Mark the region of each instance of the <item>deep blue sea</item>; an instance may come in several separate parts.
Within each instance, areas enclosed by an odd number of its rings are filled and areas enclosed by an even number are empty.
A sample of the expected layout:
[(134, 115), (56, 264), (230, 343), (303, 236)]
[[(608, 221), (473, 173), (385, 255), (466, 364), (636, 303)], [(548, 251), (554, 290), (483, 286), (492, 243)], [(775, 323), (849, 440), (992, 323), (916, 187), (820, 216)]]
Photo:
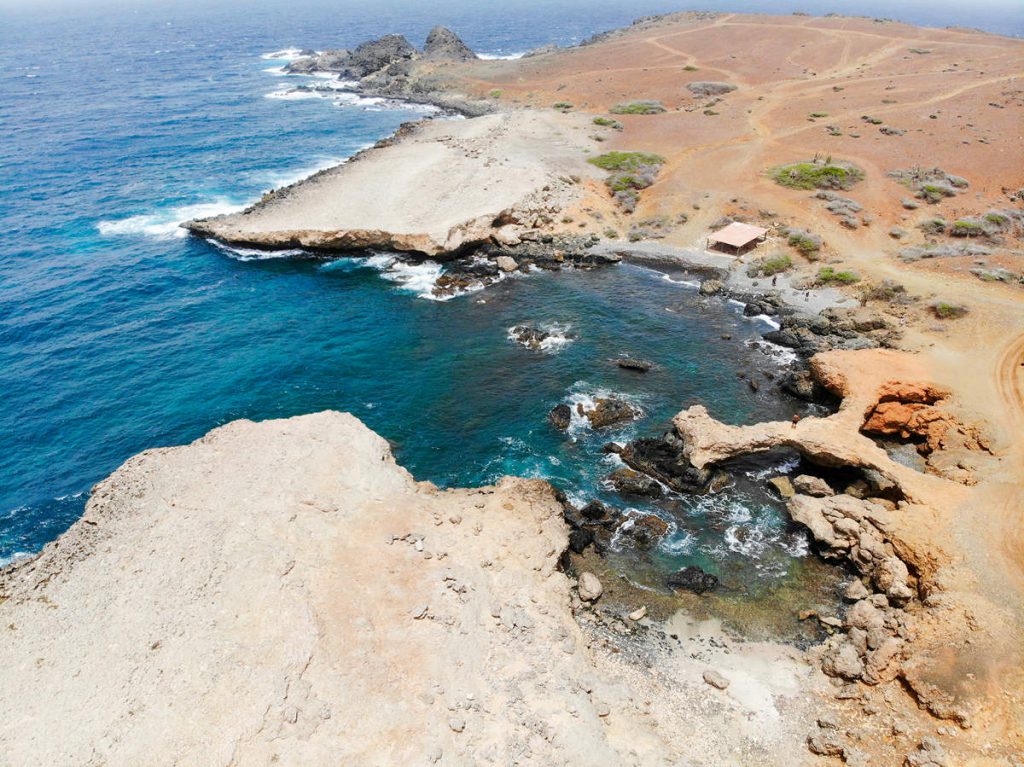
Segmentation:
[[(252, 202), (261, 192), (343, 159), (421, 114), (413, 110), (370, 102), (279, 98), (295, 81), (279, 74), (284, 49), (346, 47), (388, 32), (403, 32), (417, 45), (436, 22), (448, 24), (485, 55), (510, 55), (550, 42), (569, 44), (642, 15), (679, 9), (676, 2), (513, 2), (501, 5), (443, 1), (434, 3), (34, 3), (0, 2), (0, 183), (0, 561), (36, 551), (79, 517), (90, 487), (143, 448), (187, 443), (230, 419), (283, 417), (329, 408), (351, 411), (394, 443), (398, 459), (418, 477), (449, 486), (482, 484), (506, 473), (550, 478), (579, 500), (608, 496), (599, 482), (613, 467), (600, 451), (604, 441), (658, 433), (683, 406), (702, 401), (717, 416), (733, 423), (789, 414), (788, 406), (765, 392), (755, 393), (736, 374), (761, 356), (749, 343), (764, 328), (727, 304), (704, 305), (682, 281), (637, 266), (525, 277), (446, 302), (423, 299), (417, 275), (343, 259), (333, 262), (289, 258), (250, 260), (183, 235), (179, 221)], [(740, 489), (712, 501), (688, 501), (668, 511), (674, 531), (658, 555), (671, 566), (694, 561), (738, 580), (783, 578), (806, 551), (806, 542), (768, 499)], [(554, 432), (544, 419), (551, 406), (615, 391), (642, 406), (644, 419), (612, 434)], [(908, 4), (904, 19), (939, 25), (960, 22), (1019, 34), (1020, 20), (961, 18), (940, 4)], [(562, 328), (570, 342), (546, 352), (530, 352), (507, 339), (508, 328), (523, 321)], [(739, 10), (845, 10), (843, 3), (709, 2), (702, 5)], [(651, 358), (659, 368), (643, 377), (617, 369), (608, 359), (625, 353)], [(888, 3), (864, 2), (860, 12), (894, 14)]]

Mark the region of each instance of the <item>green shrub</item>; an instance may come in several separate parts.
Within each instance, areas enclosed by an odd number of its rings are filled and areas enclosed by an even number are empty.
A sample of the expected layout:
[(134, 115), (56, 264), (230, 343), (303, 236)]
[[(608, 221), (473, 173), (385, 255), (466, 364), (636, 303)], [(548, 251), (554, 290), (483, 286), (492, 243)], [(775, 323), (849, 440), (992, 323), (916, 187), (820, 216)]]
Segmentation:
[(691, 72), (698, 71), (698, 67), (691, 65), (688, 64), (683, 67), (683, 70), (686, 71)]
[(659, 166), (665, 162), (664, 158), (659, 155), (651, 153), (638, 152), (613, 151), (588, 159), (588, 162), (606, 171), (636, 171), (648, 166)]
[(950, 235), (957, 237), (973, 237), (982, 236), (987, 233), (983, 224), (979, 221), (967, 219), (959, 219), (953, 223), (950, 229)]
[(994, 212), (990, 212), (984, 216), (986, 222), (1001, 228), (1006, 226), (1010, 221), (1009, 217), (1003, 214)]
[(609, 110), (614, 114), (645, 115), (657, 114), (665, 112), (666, 108), (658, 101), (652, 100), (640, 100), (619, 104), (614, 106)]
[(489, 97), (495, 99), (500, 99), (503, 95), (503, 90), (499, 89), (494, 89), (489, 92)]
[(937, 203), (946, 198), (955, 196), (955, 192), (951, 187), (941, 184), (926, 184), (920, 187), (917, 196), (932, 204)]
[(863, 178), (863, 171), (851, 165), (811, 161), (780, 166), (771, 172), (772, 177), (779, 185), (794, 189), (848, 189)]
[(751, 265), (747, 272), (748, 276), (753, 277), (763, 276), (770, 277), (789, 270), (793, 265), (791, 257), (785, 254), (778, 255), (758, 260)]
[(934, 235), (940, 235), (945, 233), (947, 225), (946, 221), (940, 218), (932, 218), (924, 221), (919, 224), (920, 229), (927, 234)]
[(788, 235), (788, 243), (804, 256), (812, 260), (819, 253), (822, 243), (821, 238), (809, 232), (802, 230), (789, 230)]
[(560, 101), (553, 104), (553, 108), (563, 111), (568, 111), (572, 109), (574, 105), (569, 102)]
[(831, 267), (823, 267), (819, 271), (814, 281), (818, 285), (849, 285), (854, 284), (860, 281), (860, 277), (851, 271), (836, 271)]
[(899, 300), (905, 300), (906, 296), (906, 290), (903, 285), (890, 280), (885, 280), (878, 284), (867, 284), (862, 286), (860, 290), (861, 297), (861, 301), (864, 305), (869, 301), (882, 301), (891, 302)]
[(609, 118), (600, 116), (593, 119), (593, 124), (602, 127), (608, 127), (617, 130), (623, 130), (623, 125), (619, 121)]
[(965, 306), (942, 301), (938, 301), (931, 305), (930, 309), (937, 319), (956, 319), (961, 318), (968, 314), (968, 310)]
[(817, 119), (828, 117), (828, 113), (820, 112), (812, 112), (809, 116), (810, 118)]

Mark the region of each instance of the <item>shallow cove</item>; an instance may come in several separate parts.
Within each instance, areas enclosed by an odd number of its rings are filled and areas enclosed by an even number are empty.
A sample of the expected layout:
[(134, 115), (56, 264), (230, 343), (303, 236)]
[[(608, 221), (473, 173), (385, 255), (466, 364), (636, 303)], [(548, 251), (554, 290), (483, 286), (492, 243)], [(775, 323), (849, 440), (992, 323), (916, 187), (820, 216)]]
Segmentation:
[[(780, 367), (754, 346), (765, 324), (742, 316), (739, 307), (717, 299), (703, 299), (680, 278), (634, 265), (513, 277), (486, 290), (442, 302), (422, 298), (424, 274), (386, 271), (387, 259), (312, 260), (281, 258), (242, 261), (211, 244), (190, 240), (187, 249), (215, 279), (201, 286), (183, 274), (184, 284), (163, 288), (188, 293), (175, 312), (175, 332), (161, 326), (132, 334), (133, 353), (125, 354), (126, 337), (116, 333), (93, 340), (93, 358), (76, 360), (89, 374), (70, 379), (62, 401), (101, 412), (66, 420), (61, 443), (19, 452), (23, 477), (54, 481), (44, 464), (58, 466), (64, 482), (89, 482), (138, 448), (192, 440), (214, 424), (242, 417), (261, 419), (328, 409), (351, 411), (393, 443), (398, 460), (417, 477), (448, 487), (486, 484), (505, 474), (548, 478), (579, 504), (598, 497), (613, 505), (662, 514), (673, 530), (661, 548), (636, 552), (627, 541), (608, 564), (655, 589), (664, 573), (694, 563), (721, 576), (726, 597), (749, 603), (790, 591), (807, 577), (807, 542), (756, 478), (757, 466), (737, 473), (738, 486), (716, 497), (673, 497), (654, 506), (624, 500), (601, 484), (618, 459), (601, 451), (606, 442), (662, 433), (677, 410), (700, 401), (718, 418), (735, 423), (790, 417), (793, 406), (776, 396), (766, 374)], [(19, 507), (3, 521), (1, 556), (35, 550), (77, 517), (84, 499), (81, 495)], [(578, 420), (566, 433), (550, 427), (545, 416), (558, 402), (576, 402), (608, 393), (622, 395), (641, 407), (643, 418), (622, 427), (594, 431)], [(509, 339), (508, 328), (524, 322), (558, 330), (566, 340), (546, 350), (529, 350)], [(627, 354), (653, 361), (656, 367), (645, 375), (618, 368), (612, 360)], [(759, 393), (736, 375), (742, 370), (762, 381)], [(31, 374), (26, 371), (22, 400), (31, 398)], [(107, 367), (113, 357), (121, 362), (99, 377), (92, 366)]]

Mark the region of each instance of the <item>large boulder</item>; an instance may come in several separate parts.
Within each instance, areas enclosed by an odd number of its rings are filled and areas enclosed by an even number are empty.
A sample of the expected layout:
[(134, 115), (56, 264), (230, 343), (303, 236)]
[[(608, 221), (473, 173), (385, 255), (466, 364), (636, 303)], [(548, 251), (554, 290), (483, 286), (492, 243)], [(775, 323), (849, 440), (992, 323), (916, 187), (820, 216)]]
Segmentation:
[(424, 47), (424, 57), (431, 59), (458, 61), (464, 61), (477, 59), (477, 55), (451, 30), (442, 26), (435, 26), (428, 35)]

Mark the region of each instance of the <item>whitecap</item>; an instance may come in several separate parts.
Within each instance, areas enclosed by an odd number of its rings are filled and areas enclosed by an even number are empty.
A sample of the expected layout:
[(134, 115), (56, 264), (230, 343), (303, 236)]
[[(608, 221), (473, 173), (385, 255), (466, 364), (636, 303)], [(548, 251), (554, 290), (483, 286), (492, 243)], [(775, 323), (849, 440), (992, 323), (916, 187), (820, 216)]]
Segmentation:
[(97, 230), (101, 235), (110, 237), (119, 236), (144, 236), (159, 239), (184, 238), (189, 233), (179, 225), (190, 220), (237, 212), (246, 207), (222, 198), (215, 201), (161, 209), (152, 213), (133, 216), (117, 220), (104, 220), (97, 223)]

